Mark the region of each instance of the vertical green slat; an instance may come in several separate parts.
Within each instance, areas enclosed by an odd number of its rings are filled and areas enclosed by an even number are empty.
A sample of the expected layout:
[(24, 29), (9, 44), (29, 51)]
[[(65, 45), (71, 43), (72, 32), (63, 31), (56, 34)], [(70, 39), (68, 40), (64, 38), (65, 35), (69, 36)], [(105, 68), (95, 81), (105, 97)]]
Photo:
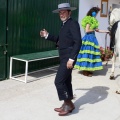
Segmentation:
[(6, 6), (7, 0), (0, 0), (0, 80), (2, 80), (6, 78), (6, 55), (4, 55), (4, 51), (5, 49), (3, 45), (7, 44), (6, 43), (6, 8), (7, 4)]

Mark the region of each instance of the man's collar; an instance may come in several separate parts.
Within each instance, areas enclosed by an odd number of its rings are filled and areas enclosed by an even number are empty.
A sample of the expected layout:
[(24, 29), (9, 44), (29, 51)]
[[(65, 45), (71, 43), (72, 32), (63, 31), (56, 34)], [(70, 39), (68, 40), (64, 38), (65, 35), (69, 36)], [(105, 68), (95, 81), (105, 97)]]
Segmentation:
[(65, 21), (63, 21), (63, 24), (69, 20), (70, 18), (70, 17)]

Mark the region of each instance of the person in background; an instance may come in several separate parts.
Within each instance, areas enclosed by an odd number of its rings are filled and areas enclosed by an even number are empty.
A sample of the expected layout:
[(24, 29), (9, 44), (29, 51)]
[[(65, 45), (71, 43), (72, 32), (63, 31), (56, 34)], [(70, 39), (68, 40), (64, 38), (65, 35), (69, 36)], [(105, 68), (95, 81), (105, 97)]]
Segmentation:
[(55, 80), (55, 84), (57, 91), (60, 102), (62, 100), (64, 101), (61, 107), (59, 108), (55, 108), (54, 110), (60, 113), (57, 115), (62, 116), (66, 115), (71, 112), (75, 109), (75, 107), (72, 101), (73, 97), (72, 80), (72, 70), (76, 61), (79, 50), (80, 47), (82, 43), (81, 36), (80, 28), (79, 23), (71, 18), (71, 11), (77, 9), (74, 7), (70, 7), (70, 4), (68, 3), (62, 3), (58, 5), (58, 9), (54, 10), (53, 13), (58, 13), (61, 21), (62, 21), (62, 26), (59, 32), (59, 36), (55, 36), (47, 32), (48, 31), (44, 29), (40, 31), (40, 36), (45, 38), (46, 39), (57, 43), (58, 47), (59, 54), (60, 58), (60, 66), (59, 66)]
[(100, 56), (101, 56), (99, 48), (99, 45), (95, 35), (95, 31), (98, 32), (105, 33), (110, 32), (105, 30), (100, 30), (98, 29), (99, 23), (97, 19), (96, 18), (97, 15), (100, 10), (101, 9), (97, 7), (93, 7), (88, 11), (87, 16), (86, 16), (82, 19), (81, 24), (85, 31), (85, 35), (82, 39), (82, 46), (80, 46), (80, 49), (79, 54), (78, 54), (76, 63), (74, 67), (80, 70), (82, 70), (82, 73), (83, 75), (91, 77), (93, 73), (92, 72), (94, 71), (103, 69), (101, 58)]

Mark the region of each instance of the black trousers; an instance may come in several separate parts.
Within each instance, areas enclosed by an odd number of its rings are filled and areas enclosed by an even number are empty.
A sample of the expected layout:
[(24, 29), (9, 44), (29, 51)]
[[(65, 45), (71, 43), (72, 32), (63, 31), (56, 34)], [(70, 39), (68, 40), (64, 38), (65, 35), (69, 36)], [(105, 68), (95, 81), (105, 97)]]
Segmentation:
[(68, 100), (71, 99), (69, 100), (73, 99), (73, 95), (72, 84), (71, 85), (72, 79), (72, 74), (71, 76), (72, 72), (72, 69), (67, 69), (67, 63), (65, 62), (60, 63), (60, 66), (59, 66), (55, 80), (55, 84), (57, 91), (59, 99), (60, 100)]

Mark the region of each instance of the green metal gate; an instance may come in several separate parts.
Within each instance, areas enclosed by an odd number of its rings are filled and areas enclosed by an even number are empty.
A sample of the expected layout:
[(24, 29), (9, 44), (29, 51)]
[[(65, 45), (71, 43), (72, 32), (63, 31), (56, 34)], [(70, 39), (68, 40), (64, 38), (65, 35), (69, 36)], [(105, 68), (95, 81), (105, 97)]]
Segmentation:
[[(10, 56), (21, 54), (37, 52), (48, 50), (56, 49), (55, 47), (55, 43), (48, 41), (45, 40), (39, 36), (39, 31), (44, 28), (46, 28), (49, 32), (57, 35), (60, 27), (61, 22), (59, 18), (58, 14), (54, 14), (53, 15), (52, 10), (56, 9), (58, 4), (64, 2), (70, 2), (71, 6), (75, 6), (78, 8), (79, 4), (79, 0), (59, 0), (59, 2), (55, 0), (4, 0), (0, 0), (0, 21), (2, 21), (2, 25), (3, 27), (1, 29), (1, 22), (0, 25), (0, 44), (8, 44), (7, 51), (8, 51), (7, 55), (3, 55), (3, 47), (0, 47), (0, 65), (2, 68), (0, 67), (0, 78), (2, 74), (3, 75), (4, 75), (3, 79), (8, 77), (9, 75), (9, 60)], [(39, 69), (53, 65), (57, 64), (59, 61), (59, 59), (51, 59), (53, 60), (40, 61), (35, 63), (31, 63), (29, 67), (30, 67), (31, 72), (33, 70)], [(24, 72), (24, 64), (20, 62), (15, 62), (13, 69), (13, 73), (15, 74)], [(78, 19), (78, 10), (72, 13), (73, 17), (73, 18)], [(8, 32), (6, 34), (6, 32), (7, 27), (8, 28)], [(4, 8), (3, 6), (2, 4), (4, 4)], [(5, 26), (7, 25), (8, 27)]]
[(7, 7), (7, 0), (0, 0), (0, 80), (2, 80), (6, 78), (6, 74), (7, 68), (6, 69), (7, 63), (7, 55), (6, 50), (7, 46), (6, 35), (6, 24), (7, 24), (6, 20), (6, 16), (7, 12), (6, 14), (7, 10), (6, 11)]

